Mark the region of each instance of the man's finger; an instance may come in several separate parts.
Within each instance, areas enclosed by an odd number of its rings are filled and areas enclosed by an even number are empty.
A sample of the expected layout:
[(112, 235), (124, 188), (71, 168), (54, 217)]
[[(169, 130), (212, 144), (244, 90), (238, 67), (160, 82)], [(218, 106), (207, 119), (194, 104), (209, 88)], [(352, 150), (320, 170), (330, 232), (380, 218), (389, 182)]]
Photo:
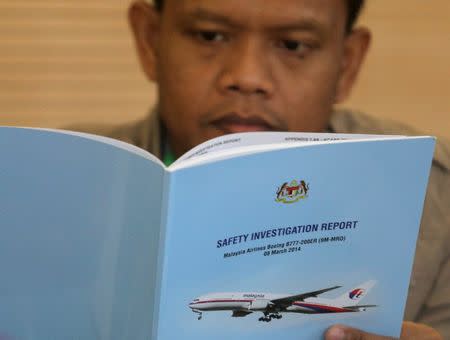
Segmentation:
[(442, 336), (435, 330), (428, 326), (421, 324), (410, 322), (404, 322), (402, 329), (401, 339), (408, 340), (443, 340)]
[(389, 337), (385, 337), (372, 334), (356, 329), (345, 326), (339, 325), (335, 325), (328, 329), (325, 335), (325, 340), (393, 340), (394, 338)]
[[(381, 336), (372, 334), (353, 328), (341, 325), (335, 325), (328, 329), (325, 335), (325, 340), (389, 340), (395, 338)], [(402, 329), (401, 340), (443, 340), (437, 331), (425, 325), (411, 322), (404, 322)]]

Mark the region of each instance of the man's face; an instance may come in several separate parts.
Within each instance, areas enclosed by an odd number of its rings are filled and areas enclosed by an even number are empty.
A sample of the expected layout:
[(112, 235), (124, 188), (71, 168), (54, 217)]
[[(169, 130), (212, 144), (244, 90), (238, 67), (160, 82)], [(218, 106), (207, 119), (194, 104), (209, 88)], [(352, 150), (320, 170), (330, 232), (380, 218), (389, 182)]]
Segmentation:
[(149, 76), (158, 83), (160, 114), (168, 133), (170, 144), (175, 153), (179, 155), (208, 139), (228, 133), (271, 130), (288, 131), (321, 131), (326, 128), (334, 103), (346, 95), (348, 84), (343, 80), (346, 66), (346, 38), (345, 25), (347, 13), (346, 0), (166, 0), (163, 11), (159, 14), (152, 13), (154, 17), (150, 41), (152, 57), (147, 59), (140, 53), (145, 68), (150, 69)]

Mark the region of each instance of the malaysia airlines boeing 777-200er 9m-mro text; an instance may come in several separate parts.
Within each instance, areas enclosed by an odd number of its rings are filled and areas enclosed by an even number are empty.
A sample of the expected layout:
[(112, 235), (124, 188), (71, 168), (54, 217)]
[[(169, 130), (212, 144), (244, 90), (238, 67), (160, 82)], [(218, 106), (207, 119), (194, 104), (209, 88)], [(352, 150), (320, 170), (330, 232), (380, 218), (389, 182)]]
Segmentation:
[(310, 314), (333, 313), (362, 312), (371, 307), (376, 307), (376, 305), (358, 305), (361, 300), (369, 291), (374, 286), (376, 282), (372, 280), (364, 283), (357, 287), (334, 299), (330, 299), (318, 298), (318, 296), (326, 292), (341, 288), (341, 286), (337, 286), (310, 292), (294, 295), (262, 293), (249, 292), (249, 293), (236, 292), (226, 293), (215, 293), (201, 296), (193, 300), (189, 305), (193, 312), (199, 314), (198, 318), (200, 321), (203, 312), (216, 311), (232, 311), (232, 317), (244, 317), (255, 312), (260, 312), (264, 315), (258, 319), (267, 323), (273, 319), (282, 319), (282, 313), (297, 313)]

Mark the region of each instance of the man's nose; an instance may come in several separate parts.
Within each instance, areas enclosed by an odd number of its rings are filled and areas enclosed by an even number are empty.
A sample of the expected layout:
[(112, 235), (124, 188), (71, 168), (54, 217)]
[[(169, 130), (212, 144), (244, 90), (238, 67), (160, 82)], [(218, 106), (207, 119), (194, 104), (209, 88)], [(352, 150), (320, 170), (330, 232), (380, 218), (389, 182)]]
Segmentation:
[(238, 93), (244, 95), (258, 95), (269, 98), (272, 94), (274, 89), (274, 82), (269, 57), (264, 52), (262, 47), (256, 42), (245, 41), (230, 47), (229, 51), (224, 56), (224, 66), (221, 73), (219, 81), (220, 91), (227, 93)]

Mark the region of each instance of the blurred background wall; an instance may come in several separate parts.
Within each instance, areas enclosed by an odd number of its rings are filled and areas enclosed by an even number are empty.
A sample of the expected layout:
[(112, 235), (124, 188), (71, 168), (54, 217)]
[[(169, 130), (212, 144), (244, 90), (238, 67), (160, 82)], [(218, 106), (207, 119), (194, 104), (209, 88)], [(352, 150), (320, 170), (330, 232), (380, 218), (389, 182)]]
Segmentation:
[[(59, 127), (78, 122), (103, 122), (118, 123), (138, 119), (146, 113), (155, 101), (155, 87), (148, 83), (139, 69), (126, 19), (126, 9), (131, 0), (0, 0), (0, 124)], [(450, 0), (368, 0), (368, 5), (360, 23), (370, 27), (374, 35), (372, 50), (352, 97), (345, 105), (375, 115), (409, 123), (427, 133), (450, 137)]]

